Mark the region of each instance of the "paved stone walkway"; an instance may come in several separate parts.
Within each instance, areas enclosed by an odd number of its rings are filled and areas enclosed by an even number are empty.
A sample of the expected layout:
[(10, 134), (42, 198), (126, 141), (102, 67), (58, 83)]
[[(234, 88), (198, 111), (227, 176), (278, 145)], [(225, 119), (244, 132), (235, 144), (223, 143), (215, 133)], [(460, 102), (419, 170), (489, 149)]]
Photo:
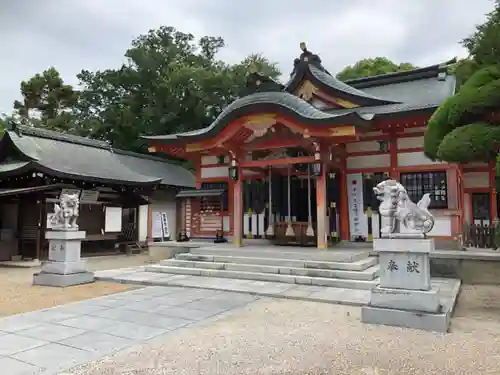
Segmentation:
[(258, 299), (254, 296), (220, 291), (176, 287), (152, 286), (33, 312), (16, 315), (0, 319), (0, 366), (1, 372), (9, 375), (54, 374), (129, 347), (158, 340), (165, 340), (166, 336), (179, 329), (212, 322), (230, 313), (234, 310)]

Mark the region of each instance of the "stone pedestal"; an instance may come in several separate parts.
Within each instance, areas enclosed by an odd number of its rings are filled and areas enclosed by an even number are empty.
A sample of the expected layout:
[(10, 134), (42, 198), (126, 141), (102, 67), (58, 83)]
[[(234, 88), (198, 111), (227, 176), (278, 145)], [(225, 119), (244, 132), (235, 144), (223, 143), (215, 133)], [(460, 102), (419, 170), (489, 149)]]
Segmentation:
[(33, 284), (38, 285), (62, 287), (89, 283), (94, 281), (94, 274), (87, 271), (86, 261), (81, 258), (81, 242), (86, 236), (85, 231), (65, 230), (54, 230), (46, 232), (46, 237), (49, 241), (49, 257), (48, 261), (43, 263), (41, 272), (34, 275)]
[(442, 307), (439, 299), (438, 288), (431, 288), (429, 252), (434, 251), (434, 243), (433, 239), (415, 238), (382, 238), (374, 240), (374, 250), (379, 253), (380, 273), (380, 285), (371, 291), (370, 304), (362, 308), (362, 322), (367, 323), (390, 325), (436, 331), (447, 332), (449, 325), (449, 317), (446, 311), (442, 311)]
[(383, 238), (374, 240), (374, 251), (379, 252), (380, 274), (380, 287), (385, 288), (405, 289), (414, 290), (429, 290), (431, 286), (430, 281), (430, 268), (429, 253), (434, 251), (434, 241), (431, 239), (393, 239)]

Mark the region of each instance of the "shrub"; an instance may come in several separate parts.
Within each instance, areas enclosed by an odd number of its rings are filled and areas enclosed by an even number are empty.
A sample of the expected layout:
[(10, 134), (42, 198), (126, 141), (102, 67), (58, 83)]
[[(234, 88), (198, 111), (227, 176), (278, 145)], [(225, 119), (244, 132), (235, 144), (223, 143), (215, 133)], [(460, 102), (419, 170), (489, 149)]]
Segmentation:
[(477, 123), (463, 126), (455, 129), (445, 136), (438, 148), (437, 156), (441, 160), (445, 160), (451, 162), (464, 163), (474, 161), (488, 161), (494, 159), (500, 148), (500, 126), (496, 126), (484, 123)]

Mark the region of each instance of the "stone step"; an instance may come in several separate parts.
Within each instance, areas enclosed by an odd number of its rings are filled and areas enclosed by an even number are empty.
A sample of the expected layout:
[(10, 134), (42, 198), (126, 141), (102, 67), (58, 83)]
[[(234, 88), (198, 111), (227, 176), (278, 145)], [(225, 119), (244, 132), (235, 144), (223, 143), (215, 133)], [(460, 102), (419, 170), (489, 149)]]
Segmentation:
[(315, 269), (299, 267), (277, 266), (254, 264), (225, 263), (213, 262), (199, 262), (187, 260), (170, 259), (159, 262), (162, 266), (210, 269), (261, 273), (269, 273), (287, 275), (302, 276), (319, 277), (345, 279), (362, 280), (373, 280), (379, 276), (379, 265), (375, 265), (363, 271), (336, 270), (328, 269)]
[(183, 275), (205, 276), (212, 277), (250, 280), (280, 282), (294, 284), (326, 286), (341, 288), (356, 289), (371, 289), (375, 287), (379, 284), (379, 279), (369, 280), (358, 280), (334, 278), (317, 277), (307, 276), (299, 276), (283, 274), (265, 273), (225, 270), (199, 268), (177, 267), (173, 267), (161, 265), (145, 266), (145, 271), (152, 272)]
[(194, 248), (190, 250), (191, 254), (203, 255), (236, 256), (287, 259), (292, 259), (316, 261), (341, 262), (353, 262), (369, 257), (369, 250), (320, 250), (316, 249), (306, 250), (289, 250), (273, 248), (261, 249), (258, 247), (244, 247), (235, 249), (234, 247), (219, 247), (211, 246), (207, 247)]
[(179, 260), (183, 260), (201, 262), (208, 262), (229, 263), (248, 264), (287, 267), (293, 267), (318, 269), (344, 270), (349, 271), (363, 271), (377, 264), (378, 264), (378, 257), (366, 257), (362, 259), (351, 262), (335, 262), (293, 259), (250, 257), (234, 255), (205, 255), (186, 253), (177, 254), (175, 258)]

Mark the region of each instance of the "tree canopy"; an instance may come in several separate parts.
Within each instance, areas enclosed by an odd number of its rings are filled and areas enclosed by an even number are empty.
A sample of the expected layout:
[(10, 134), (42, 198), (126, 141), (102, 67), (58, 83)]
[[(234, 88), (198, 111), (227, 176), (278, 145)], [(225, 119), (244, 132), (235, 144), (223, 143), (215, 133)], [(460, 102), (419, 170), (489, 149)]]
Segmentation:
[(459, 62), (455, 68), (459, 80), (463, 82), (455, 95), (449, 98), (438, 108), (429, 121), (424, 138), (424, 151), (429, 158), (451, 162), (492, 161), (500, 150), (500, 120), (498, 115), (500, 110), (500, 0), (496, 0), (494, 10), (487, 15), (487, 19), (484, 24), (477, 26), (476, 31), (469, 37), (463, 40), (463, 44), (469, 51), (470, 57)]
[(345, 81), (351, 79), (366, 77), (397, 72), (415, 69), (416, 67), (409, 63), (405, 62), (397, 64), (385, 57), (378, 57), (374, 58), (369, 58), (361, 60), (352, 65), (347, 66), (335, 76), (340, 80)]
[(139, 139), (140, 134), (167, 134), (196, 129), (209, 125), (224, 108), (235, 99), (243, 86), (250, 66), (274, 79), (280, 75), (277, 65), (260, 54), (253, 54), (236, 64), (228, 64), (217, 58), (218, 53), (225, 46), (222, 38), (206, 36), (197, 40), (194, 35), (165, 26), (142, 35), (135, 39), (125, 54), (126, 62), (118, 68), (96, 71), (82, 70), (78, 76), (80, 85), (78, 90), (65, 84), (55, 68), (50, 68), (21, 84), (22, 101), (15, 101), (15, 117), (33, 125), (109, 141), (116, 147), (140, 152), (142, 143)]

